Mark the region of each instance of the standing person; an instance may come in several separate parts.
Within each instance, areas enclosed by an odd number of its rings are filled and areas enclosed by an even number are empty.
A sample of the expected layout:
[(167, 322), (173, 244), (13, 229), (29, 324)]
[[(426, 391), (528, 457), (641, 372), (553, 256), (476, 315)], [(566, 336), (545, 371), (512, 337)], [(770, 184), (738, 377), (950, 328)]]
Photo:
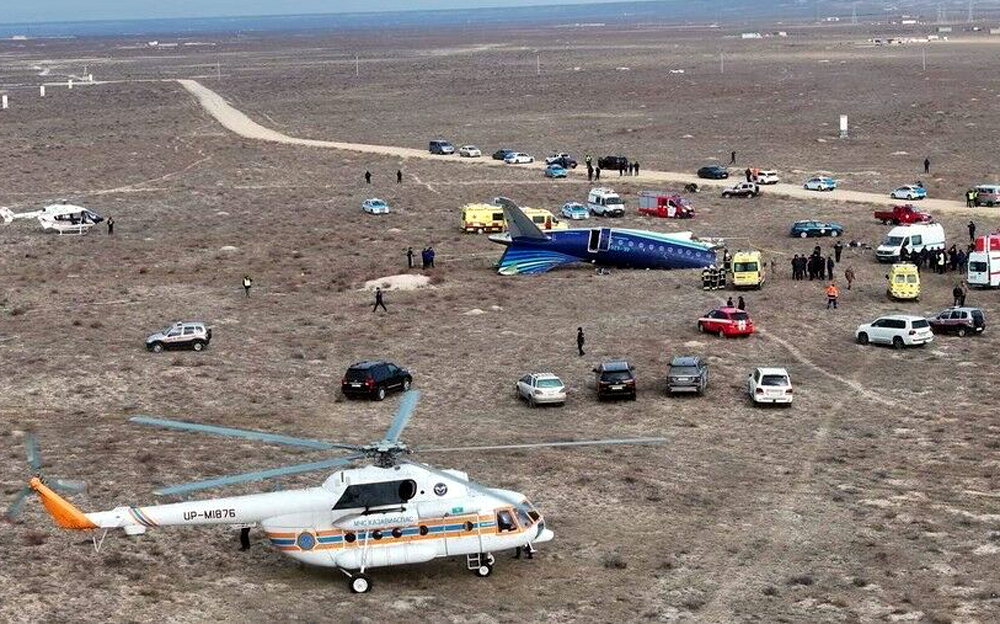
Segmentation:
[(909, 253), (907, 248), (905, 244), (903, 244), (900, 249), (899, 258), (900, 262), (907, 262), (909, 259)]
[(714, 289), (715, 274), (714, 276), (715, 269), (714, 265), (710, 265), (703, 268), (702, 275), (703, 290), (710, 290)]
[(841, 262), (841, 258), (844, 246), (843, 246), (842, 242), (838, 240), (833, 247), (835, 259), (835, 262), (839, 264)]
[(249, 533), (250, 535), (250, 527), (242, 527), (240, 530), (240, 540), (241, 546), (240, 550), (245, 551), (249, 550), (250, 546)]
[(736, 163), (736, 151), (732, 151), (731, 154), (731, 159), (729, 164), (731, 165), (735, 165)]
[(428, 249), (425, 247), (421, 252), (422, 265), (422, 269), (427, 269), (429, 264)]
[(594, 170), (591, 164), (588, 161), (587, 165), (587, 169), (588, 181), (592, 181), (593, 180)]
[(835, 262), (832, 256), (827, 256), (826, 261), (826, 265), (827, 277), (831, 282), (834, 278), (834, 272)]
[(253, 282), (249, 275), (245, 275), (242, 281), (242, 284), (245, 291), (245, 298), (250, 298), (250, 290), (252, 286)]
[(795, 254), (791, 261), (792, 269), (792, 280), (799, 280), (799, 258), (798, 254)]
[(847, 282), (847, 289), (851, 291), (852, 284), (855, 279), (855, 273), (852, 267), (848, 266), (845, 271), (844, 275)]
[(970, 220), (968, 227), (969, 236), (970, 242), (974, 243), (975, 241), (976, 226), (974, 222)]
[(627, 165), (627, 163), (623, 161), (619, 163), (619, 175), (620, 177), (625, 175), (625, 169)]
[(728, 249), (724, 248), (723, 259), (723, 269), (727, 274), (731, 269), (731, 261), (732, 259), (728, 251)]
[(937, 260), (938, 270), (938, 274), (944, 274), (946, 269), (946, 263), (945, 254), (943, 250), (938, 250)]
[(974, 197), (975, 197), (973, 189), (968, 189), (965, 194), (966, 198), (966, 207), (974, 207)]
[(957, 307), (964, 306), (965, 293), (962, 287), (962, 283), (958, 283), (953, 289), (953, 307)]
[(413, 269), (413, 251), (412, 247), (408, 247), (406, 253), (407, 261), (408, 265), (408, 269)]
[(746, 307), (746, 304), (744, 299), (742, 295), (738, 296), (737, 307), (740, 311), (741, 310), (745, 311)]
[(594, 180), (596, 181), (600, 181), (601, 169), (599, 166), (595, 169), (594, 173), (595, 175)]
[(397, 185), (398, 184), (402, 183), (403, 178), (403, 174), (401, 170), (402, 169), (397, 169), (396, 177), (397, 181)]
[(374, 294), (375, 300), (372, 312), (375, 313), (379, 307), (382, 307), (383, 311), (387, 312), (387, 309), (384, 303), (383, 296), (383, 290), (377, 286)]
[(428, 252), (429, 268), (435, 268), (435, 252), (432, 246), (428, 246)]
[(113, 217), (109, 217), (107, 221), (107, 234), (109, 235), (113, 235), (114, 231), (114, 226), (115, 222)]
[(745, 171), (745, 178), (747, 182), (751, 182), (752, 173), (751, 169), (748, 167)]
[(634, 167), (635, 175), (638, 176), (640, 171), (640, 166), (638, 162), (634, 162)]
[(957, 267), (959, 271), (965, 274), (967, 270), (967, 262), (968, 258), (966, 253), (963, 249), (959, 249), (956, 255)]
[(734, 307), (734, 303), (731, 296), (729, 296), (726, 303), (726, 307), (730, 308)]
[(930, 164), (929, 158), (925, 157), (924, 164), (923, 162), (924, 168), (924, 173), (929, 175), (930, 171)]
[(592, 158), (590, 154), (586, 154), (585, 157), (585, 162), (589, 169), (590, 168), (592, 167)]
[(370, 171), (366, 170), (364, 174), (364, 179), (365, 177), (366, 184), (371, 184), (371, 179), (372, 175)]
[(578, 349), (578, 353), (580, 357), (585, 356), (584, 348), (585, 340), (585, 336), (582, 327), (578, 327), (578, 330), (576, 340)]
[(833, 281), (831, 281), (825, 290), (827, 298), (827, 303), (826, 310), (831, 308), (837, 309), (838, 305), (839, 290)]

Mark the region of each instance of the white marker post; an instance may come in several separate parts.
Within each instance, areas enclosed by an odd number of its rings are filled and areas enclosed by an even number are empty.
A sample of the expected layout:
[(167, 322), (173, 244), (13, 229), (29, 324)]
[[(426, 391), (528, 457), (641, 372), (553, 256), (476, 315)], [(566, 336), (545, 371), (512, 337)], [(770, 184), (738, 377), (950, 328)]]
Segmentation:
[(844, 139), (848, 138), (848, 115), (840, 115), (840, 138)]
[(73, 86), (73, 80), (71, 79), (69, 79), (67, 84), (67, 88), (70, 90), (72, 90)]
[(88, 74), (88, 81), (92, 83), (94, 82), (93, 74)]
[(46, 92), (45, 85), (40, 85), (40, 97), (44, 98)]
[(0, 96), (0, 107), (4, 110), (8, 109), (9, 104), (8, 99), (8, 95), (4, 95)]

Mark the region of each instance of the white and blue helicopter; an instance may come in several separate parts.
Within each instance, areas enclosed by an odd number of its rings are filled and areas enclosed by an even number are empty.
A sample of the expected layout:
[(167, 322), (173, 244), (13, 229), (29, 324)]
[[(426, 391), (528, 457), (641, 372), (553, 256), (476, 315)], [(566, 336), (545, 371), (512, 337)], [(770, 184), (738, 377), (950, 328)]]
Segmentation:
[(335, 471), (318, 487), (149, 506), (121, 506), (105, 511), (83, 513), (56, 492), (81, 492), (86, 486), (79, 481), (43, 480), (38, 474), (42, 465), (37, 442), (32, 434), (26, 438), (28, 462), (35, 474), (6, 511), (9, 518), (18, 514), (29, 494), (35, 492), (59, 527), (72, 530), (122, 530), (128, 535), (140, 535), (151, 529), (168, 526), (232, 525), (247, 531), (254, 525), (262, 526), (273, 546), (291, 558), (312, 565), (337, 568), (344, 572), (354, 593), (368, 592), (372, 585), (369, 568), (426, 562), (436, 558), (465, 556), (467, 568), (482, 578), (491, 575), (497, 551), (521, 549), (534, 553), (533, 545), (550, 541), (554, 536), (540, 512), (521, 493), (483, 486), (470, 480), (465, 472), (435, 468), (408, 458), (415, 453), (441, 453), (597, 445), (654, 444), (665, 442), (665, 438), (612, 439), (456, 447), (411, 448), (399, 440), (415, 409), (419, 395), (411, 390), (403, 395), (398, 412), (382, 440), (366, 445), (347, 444), (146, 416), (133, 416), (132, 422), (186, 431), (235, 437), (326, 451), (347, 451), (347, 456), (165, 487), (153, 493), (157, 495), (185, 495), (198, 490), (344, 466), (367, 460), (369, 465)]

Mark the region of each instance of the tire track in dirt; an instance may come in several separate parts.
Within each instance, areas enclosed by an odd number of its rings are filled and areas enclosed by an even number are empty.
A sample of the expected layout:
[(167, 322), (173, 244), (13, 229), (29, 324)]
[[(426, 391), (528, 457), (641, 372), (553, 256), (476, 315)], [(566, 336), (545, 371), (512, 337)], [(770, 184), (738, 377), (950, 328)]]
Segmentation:
[[(510, 167), (501, 160), (463, 158), (456, 155), (435, 155), (421, 149), (294, 137), (261, 125), (226, 101), (222, 96), (193, 79), (177, 79), (178, 83), (194, 96), (204, 110), (228, 130), (244, 138), (284, 144), (333, 149), (400, 158), (410, 158), (477, 166)], [(839, 189), (827, 192), (808, 191), (797, 185), (780, 183), (767, 187), (766, 193), (799, 199), (889, 205), (896, 204), (900, 202), (884, 194)], [(652, 170), (644, 170), (638, 175), (629, 177), (628, 182), (645, 182), (696, 183), (700, 186), (719, 188), (732, 184), (729, 180), (706, 180), (690, 174)], [(963, 202), (928, 198), (921, 202), (922, 207), (943, 212), (970, 214), (976, 211), (966, 207)], [(516, 168), (540, 170), (545, 167), (543, 163), (518, 164)], [(569, 175), (575, 178), (583, 177), (585, 172), (570, 170)]]

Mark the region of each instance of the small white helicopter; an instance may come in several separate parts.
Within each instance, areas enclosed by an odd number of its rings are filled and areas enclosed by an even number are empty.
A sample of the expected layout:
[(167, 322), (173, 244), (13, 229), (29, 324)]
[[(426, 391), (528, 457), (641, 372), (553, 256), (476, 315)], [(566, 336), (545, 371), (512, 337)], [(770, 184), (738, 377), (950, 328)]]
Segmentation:
[(16, 213), (5, 207), (0, 207), (0, 217), (7, 225), (15, 220), (28, 219), (37, 219), (44, 230), (50, 230), (62, 234), (85, 234), (94, 225), (103, 221), (103, 217), (92, 210), (64, 202), (49, 205), (40, 210), (23, 213)]
[[(468, 569), (483, 578), (491, 575), (495, 552), (514, 548), (534, 552), (532, 545), (550, 541), (554, 535), (539, 512), (521, 493), (478, 485), (461, 472), (436, 468), (407, 458), (414, 453), (439, 453), (595, 445), (654, 444), (665, 442), (666, 438), (639, 438), (412, 449), (399, 440), (415, 409), (419, 395), (412, 390), (404, 394), (394, 420), (381, 441), (362, 446), (144, 416), (132, 417), (133, 422), (189, 431), (236, 437), (322, 450), (345, 450), (348, 456), (171, 486), (153, 492), (157, 495), (185, 494), (197, 490), (343, 466), (368, 458), (370, 465), (333, 472), (320, 487), (151, 506), (121, 506), (109, 511), (83, 513), (55, 492), (81, 492), (83, 483), (60, 480), (45, 481), (36, 474), (8, 508), (8, 518), (17, 515), (30, 492), (35, 491), (59, 527), (80, 530), (121, 529), (128, 535), (143, 534), (148, 528), (214, 524), (235, 525), (243, 529), (260, 523), (274, 547), (296, 560), (313, 565), (339, 568), (348, 578), (352, 593), (367, 593), (373, 584), (366, 572), (369, 568), (424, 562), (443, 557), (465, 556)], [(27, 436), (28, 463), (36, 473), (42, 467), (36, 440)]]

